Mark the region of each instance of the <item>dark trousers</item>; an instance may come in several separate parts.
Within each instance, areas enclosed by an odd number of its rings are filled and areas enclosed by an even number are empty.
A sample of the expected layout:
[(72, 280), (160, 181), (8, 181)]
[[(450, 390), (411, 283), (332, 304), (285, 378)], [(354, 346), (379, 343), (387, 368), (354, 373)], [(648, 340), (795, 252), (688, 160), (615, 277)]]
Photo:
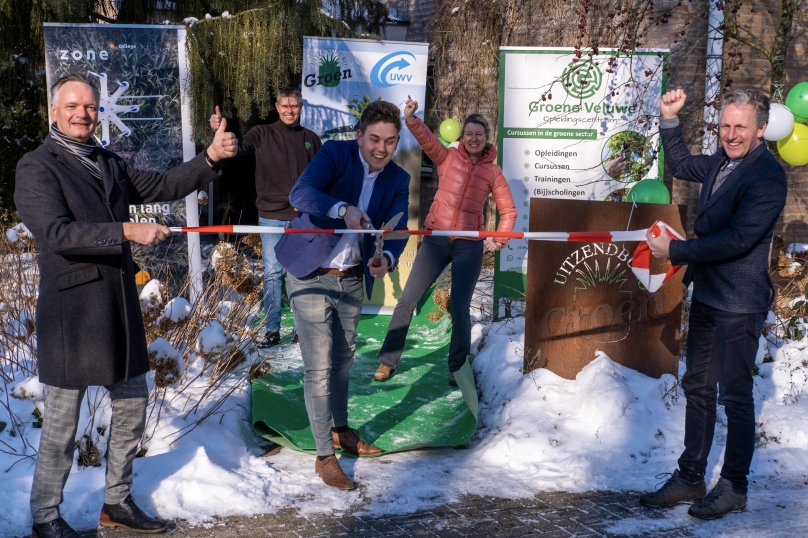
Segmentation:
[(418, 302), (427, 290), (435, 281), (448, 264), (452, 263), (451, 276), (450, 313), (452, 321), (452, 330), (448, 360), (450, 373), (459, 370), (465, 362), (470, 351), (471, 333), (470, 303), (481, 271), (483, 255), (483, 242), (459, 239), (453, 240), (447, 237), (426, 236), (419, 250), (401, 297), (396, 306), (379, 357), (380, 363), (391, 368), (396, 368), (400, 360), (413, 313)]
[(678, 462), (683, 475), (695, 480), (704, 476), (713, 439), (716, 419), (716, 403), (724, 404), (728, 422), (728, 429), (722, 477), (731, 481), (735, 487), (745, 491), (748, 484), (747, 478), (755, 444), (755, 418), (752, 372), (759, 344), (759, 340), (766, 313), (735, 313), (719, 310), (694, 300), (691, 307), (687, 347), (686, 372), (682, 379), (682, 386), (686, 397), (685, 448)]

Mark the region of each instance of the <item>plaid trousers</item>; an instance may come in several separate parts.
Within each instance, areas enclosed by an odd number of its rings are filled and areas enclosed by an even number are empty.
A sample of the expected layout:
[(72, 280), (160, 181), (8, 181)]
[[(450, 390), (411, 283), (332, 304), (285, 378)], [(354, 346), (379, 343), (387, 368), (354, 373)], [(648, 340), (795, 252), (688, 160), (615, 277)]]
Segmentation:
[[(34, 474), (30, 503), (33, 519), (36, 524), (46, 523), (60, 517), (59, 506), (63, 500), (63, 489), (73, 463), (73, 455), (77, 447), (76, 437), (81, 405), (87, 387), (62, 387), (48, 386), (39, 451)], [(135, 378), (106, 387), (110, 394), (112, 409), (104, 499), (107, 504), (120, 504), (129, 494), (132, 483), (132, 468), (138, 444), (145, 428), (148, 392), (145, 374)]]

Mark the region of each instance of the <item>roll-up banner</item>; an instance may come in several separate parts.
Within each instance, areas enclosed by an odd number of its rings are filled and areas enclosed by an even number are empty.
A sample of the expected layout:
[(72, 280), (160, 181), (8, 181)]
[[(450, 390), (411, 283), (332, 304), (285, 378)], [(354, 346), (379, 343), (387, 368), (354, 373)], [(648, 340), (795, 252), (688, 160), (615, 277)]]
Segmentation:
[[(428, 58), (428, 44), (422, 43), (304, 37), (304, 48), (302, 90), (304, 104), (301, 115), (301, 124), (319, 135), (323, 141), (351, 139), (355, 138), (354, 129), (361, 113), (370, 102), (380, 100), (388, 101), (402, 108), (408, 96), (419, 102), (421, 107), (416, 114), (423, 120)], [(362, 312), (390, 314), (402, 292), (416, 254), (417, 243), (413, 236), (398, 262), (398, 269), (385, 278), (376, 280), (372, 300), (367, 300)], [(401, 138), (393, 160), (411, 175), (408, 227), (413, 229), (417, 228), (422, 154), (420, 146), (405, 126), (402, 113)]]
[[(82, 74), (95, 83), (100, 92), (99, 126), (95, 134), (98, 143), (118, 155), (129, 165), (139, 169), (163, 172), (193, 158), (196, 153), (191, 131), (188, 68), (185, 49), (186, 30), (184, 26), (153, 25), (76, 24), (44, 23), (47, 83), (49, 88), (59, 77), (74, 73)], [(159, 276), (166, 270), (183, 271), (190, 266), (192, 302), (201, 295), (202, 288), (199, 233), (175, 235), (155, 248), (133, 245), (133, 255), (141, 270), (138, 280)], [(130, 205), (130, 222), (158, 222), (167, 226), (198, 226), (197, 194), (193, 193), (181, 200)]]
[[(659, 100), (667, 82), (667, 50), (639, 50), (628, 54), (602, 48), (596, 53), (584, 49), (500, 47), (498, 138), (499, 162), (508, 181), (517, 207), (518, 215), (514, 231), (529, 231), (530, 198), (555, 198), (600, 201), (624, 201), (628, 191), (635, 182), (647, 178), (662, 179), (662, 155), (658, 132)], [(528, 246), (526, 240), (512, 240), (507, 248), (496, 255), (494, 298), (524, 298)], [(621, 171), (615, 165), (625, 160), (625, 169)]]

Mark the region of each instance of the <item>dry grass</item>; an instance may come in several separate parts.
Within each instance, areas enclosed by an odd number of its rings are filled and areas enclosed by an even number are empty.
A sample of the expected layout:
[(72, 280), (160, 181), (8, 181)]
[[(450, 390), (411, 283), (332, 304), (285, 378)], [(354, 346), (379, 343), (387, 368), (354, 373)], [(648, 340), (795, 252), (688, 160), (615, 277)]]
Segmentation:
[[(150, 366), (155, 371), (147, 426), (139, 454), (146, 454), (148, 443), (158, 428), (163, 410), (170, 404), (184, 409), (184, 418), (198, 414), (185, 428), (168, 434), (176, 441), (212, 415), (216, 414), (229, 396), (271, 370), (266, 358), (262, 358), (255, 352), (254, 339), (261, 328), (254, 323), (262, 283), (256, 272), (255, 264), (246, 258), (240, 245), (218, 243), (204, 278), (204, 293), (186, 316), (173, 320), (165, 313), (166, 306), (173, 297), (188, 297), (189, 281), (186, 275), (181, 281), (161, 281), (159, 287), (161, 299), (141, 307), (148, 344), (162, 337), (175, 349), (184, 364), (150, 353)], [(34, 242), (23, 238), (13, 244), (4, 232), (0, 236), (0, 376), (4, 395), (9, 395), (9, 384), (37, 374), (36, 333), (34, 317), (39, 276)], [(104, 445), (105, 424), (101, 424), (102, 411), (110, 404), (102, 388), (86, 399), (91, 420), (76, 445), (84, 465), (95, 465), (99, 460), (98, 447)], [(221, 324), (227, 342), (214, 351), (199, 352), (197, 343), (201, 332), (214, 322)], [(0, 450), (19, 455), (20, 460), (35, 456), (36, 452), (21, 435), (22, 443), (19, 447), (0, 446)], [(9, 404), (0, 397), (0, 403), (11, 420), (10, 428), (18, 432), (24, 431), (24, 421), (14, 415)], [(169, 277), (174, 272), (167, 270), (161, 274)], [(193, 366), (199, 357), (203, 362)]]

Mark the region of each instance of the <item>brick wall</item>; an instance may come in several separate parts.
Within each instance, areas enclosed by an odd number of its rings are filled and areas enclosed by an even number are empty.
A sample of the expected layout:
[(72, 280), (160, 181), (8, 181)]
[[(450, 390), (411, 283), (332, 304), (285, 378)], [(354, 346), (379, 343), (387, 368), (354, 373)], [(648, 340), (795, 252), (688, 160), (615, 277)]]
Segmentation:
[(407, 41), (420, 42), (429, 42), (432, 28), (433, 17), (437, 9), (438, 0), (386, 0), (385, 3), (403, 13), (410, 19), (410, 23), (407, 34)]
[[(791, 166), (781, 161), (787, 173), (789, 190), (786, 206), (778, 222), (777, 233), (781, 233), (787, 242), (808, 242), (808, 226), (805, 221), (808, 213), (808, 165), (799, 167)], [(770, 68), (769, 63), (761, 53), (746, 46), (739, 46), (732, 41), (725, 44), (725, 61), (730, 62), (737, 61), (728, 54), (740, 52), (743, 56), (743, 63), (726, 75), (733, 88), (757, 88), (768, 94), (770, 90), (770, 80), (766, 74)], [(779, 2), (772, 0), (761, 0), (751, 4), (743, 4), (737, 14), (738, 22), (754, 36), (760, 38), (767, 48), (770, 47), (775, 35), (779, 10)], [(786, 84), (782, 92), (783, 101), (791, 88), (797, 83), (808, 80), (808, 66), (805, 60), (808, 49), (808, 40), (804, 32), (808, 31), (808, 17), (803, 13), (799, 13), (794, 21), (793, 34), (798, 36), (791, 41), (788, 53)]]

